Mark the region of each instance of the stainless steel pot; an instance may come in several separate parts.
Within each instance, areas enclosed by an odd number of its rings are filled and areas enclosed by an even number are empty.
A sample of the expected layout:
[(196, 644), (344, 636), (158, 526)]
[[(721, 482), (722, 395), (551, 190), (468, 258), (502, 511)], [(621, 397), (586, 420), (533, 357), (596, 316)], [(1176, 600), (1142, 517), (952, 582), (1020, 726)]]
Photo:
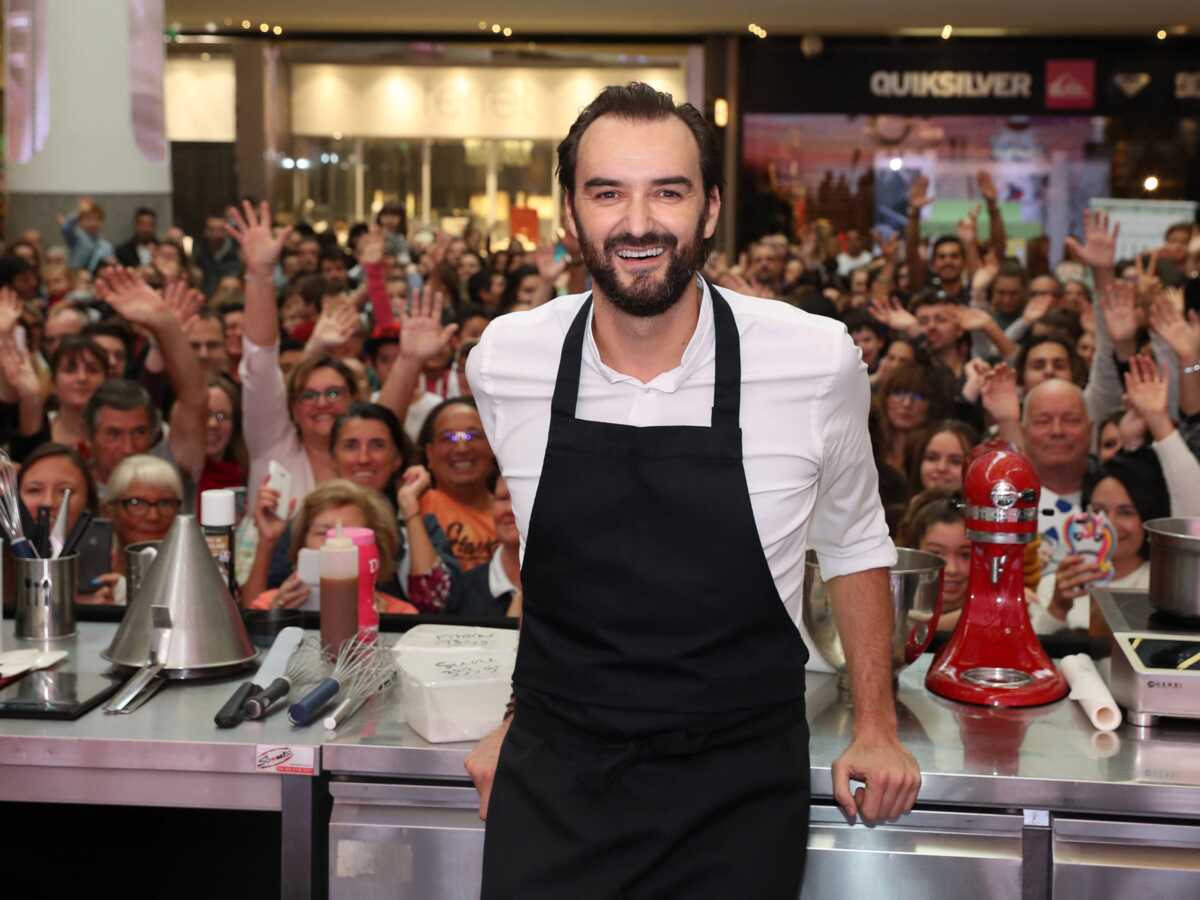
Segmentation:
[[(942, 580), (944, 561), (932, 553), (897, 547), (898, 561), (888, 572), (894, 619), (892, 642), (892, 673), (897, 673), (916, 659), (928, 646), (936, 630), (941, 611)], [(831, 598), (821, 577), (815, 553), (810, 550), (807, 555), (803, 595), (802, 619), (807, 632), (824, 658), (839, 672), (844, 672), (846, 667), (845, 653), (834, 620)]]
[(1169, 614), (1192, 618), (1200, 618), (1200, 518), (1162, 518), (1146, 521), (1143, 527), (1150, 536), (1150, 577), (1149, 600), (1156, 609)]

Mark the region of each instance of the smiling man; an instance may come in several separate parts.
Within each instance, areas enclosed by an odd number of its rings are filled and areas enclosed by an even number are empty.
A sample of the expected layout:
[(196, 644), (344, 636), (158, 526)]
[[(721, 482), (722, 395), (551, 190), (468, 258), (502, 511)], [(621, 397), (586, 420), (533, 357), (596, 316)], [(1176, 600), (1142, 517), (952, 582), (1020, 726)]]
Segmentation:
[[(643, 84), (607, 88), (582, 113), (557, 151), (568, 229), (578, 238), (595, 290), (493, 320), (466, 365), (482, 420), (507, 482), (523, 544), (524, 617), (514, 680), (515, 712), (468, 760), (487, 823), (482, 894), (485, 898), (654, 897), (794, 899), (802, 882), (809, 804), (808, 735), (804, 707), (806, 651), (799, 624), (805, 550), (816, 549), (846, 644), (854, 696), (854, 738), (832, 770), (836, 797), (848, 814), (876, 820), (898, 816), (914, 804), (920, 779), (916, 763), (898, 741), (891, 677), (891, 621), (887, 569), (896, 560), (880, 504), (867, 427), (869, 393), (865, 366), (842, 324), (778, 304), (717, 290), (698, 276), (721, 208), (721, 163), (714, 134), (697, 111)], [(851, 794), (851, 776), (864, 779), (867, 788)]]

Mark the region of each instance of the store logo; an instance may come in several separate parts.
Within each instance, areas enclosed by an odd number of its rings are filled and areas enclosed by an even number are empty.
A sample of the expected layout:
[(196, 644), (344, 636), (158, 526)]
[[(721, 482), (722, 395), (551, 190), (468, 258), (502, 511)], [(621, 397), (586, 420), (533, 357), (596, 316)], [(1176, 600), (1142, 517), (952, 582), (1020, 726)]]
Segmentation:
[(1200, 99), (1200, 72), (1177, 72), (1175, 78), (1175, 99)]
[(1132, 99), (1142, 92), (1153, 81), (1149, 73), (1117, 73), (1112, 80), (1125, 96)]
[(869, 85), (872, 96), (891, 98), (1030, 98), (1032, 89), (1032, 76), (1025, 72), (922, 71), (890, 71), (881, 70), (871, 73)]
[(1095, 91), (1095, 64), (1093, 60), (1048, 60), (1046, 64), (1045, 77), (1045, 104), (1047, 109), (1090, 109), (1094, 107)]
[(1147, 683), (1148, 688), (1164, 688), (1175, 689), (1184, 688), (1184, 683), (1177, 681), (1163, 681), (1149, 680)]
[(256, 758), (256, 769), (271, 769), (286, 763), (292, 759), (293, 753), (291, 749), (286, 747), (275, 747), (261, 751)]

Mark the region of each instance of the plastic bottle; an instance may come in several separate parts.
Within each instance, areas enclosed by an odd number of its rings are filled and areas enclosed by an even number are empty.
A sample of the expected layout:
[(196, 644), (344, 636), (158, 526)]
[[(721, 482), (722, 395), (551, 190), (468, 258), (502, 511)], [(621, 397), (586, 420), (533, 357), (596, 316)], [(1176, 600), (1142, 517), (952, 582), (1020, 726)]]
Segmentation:
[(328, 537), (320, 551), (320, 587), (321, 595), (320, 628), (323, 647), (327, 652), (336, 654), (345, 641), (355, 636), (358, 624), (359, 568), (359, 551), (352, 541), (342, 533), (340, 521), (332, 537)]
[[(375, 603), (375, 584), (380, 565), (380, 559), (373, 529), (358, 527), (348, 527), (343, 529), (344, 536), (354, 543), (359, 553), (359, 561), (358, 629), (364, 640), (372, 640), (379, 630), (379, 616)], [(327, 539), (335, 533), (331, 530), (326, 533)]]
[(202, 492), (200, 500), (202, 529), (211, 553), (232, 595), (236, 599), (238, 595), (238, 584), (236, 579), (234, 563), (234, 527), (236, 520), (236, 498), (233, 491), (225, 489), (215, 489)]
[(298, 554), (296, 575), (309, 587), (309, 595), (308, 599), (301, 608), (305, 610), (320, 611), (320, 549), (301, 548)]

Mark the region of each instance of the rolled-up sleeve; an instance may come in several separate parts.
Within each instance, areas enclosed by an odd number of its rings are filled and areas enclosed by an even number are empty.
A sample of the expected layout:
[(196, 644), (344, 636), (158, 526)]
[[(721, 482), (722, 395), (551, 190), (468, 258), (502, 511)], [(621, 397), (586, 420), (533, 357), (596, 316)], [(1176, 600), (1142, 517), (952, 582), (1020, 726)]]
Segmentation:
[(840, 358), (821, 401), (814, 405), (814, 430), (820, 436), (822, 465), (816, 501), (809, 530), (809, 546), (817, 552), (822, 578), (826, 579), (895, 564), (896, 550), (889, 535), (878, 488), (878, 478), (868, 430), (870, 391), (866, 366), (862, 363), (859, 351), (844, 332), (834, 347)]
[(252, 457), (265, 456), (293, 435), (295, 427), (290, 418), (287, 400), (287, 392), (279, 362), (278, 345), (262, 348), (243, 336), (243, 354), (239, 369), (242, 387), (243, 433), (247, 448)]

